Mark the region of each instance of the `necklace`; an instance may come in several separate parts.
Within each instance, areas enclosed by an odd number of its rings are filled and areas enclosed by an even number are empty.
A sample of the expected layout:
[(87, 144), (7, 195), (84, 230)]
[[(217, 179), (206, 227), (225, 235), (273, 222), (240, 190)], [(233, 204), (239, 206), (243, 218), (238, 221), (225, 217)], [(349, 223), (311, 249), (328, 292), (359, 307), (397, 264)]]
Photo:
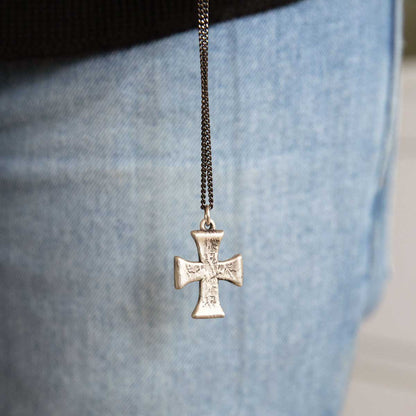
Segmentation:
[(198, 262), (188, 261), (178, 256), (174, 257), (174, 283), (176, 289), (180, 289), (189, 283), (199, 281), (199, 299), (191, 317), (198, 319), (209, 318), (220, 318), (225, 316), (219, 300), (219, 280), (225, 280), (242, 287), (243, 281), (243, 264), (241, 254), (224, 261), (218, 261), (219, 246), (224, 234), (223, 230), (216, 230), (215, 224), (209, 213), (214, 208), (213, 187), (212, 162), (208, 86), (208, 39), (209, 17), (209, 0), (198, 0), (198, 25), (201, 80), (201, 207), (204, 211), (204, 216), (200, 223), (200, 230), (190, 231), (197, 247), (199, 258)]

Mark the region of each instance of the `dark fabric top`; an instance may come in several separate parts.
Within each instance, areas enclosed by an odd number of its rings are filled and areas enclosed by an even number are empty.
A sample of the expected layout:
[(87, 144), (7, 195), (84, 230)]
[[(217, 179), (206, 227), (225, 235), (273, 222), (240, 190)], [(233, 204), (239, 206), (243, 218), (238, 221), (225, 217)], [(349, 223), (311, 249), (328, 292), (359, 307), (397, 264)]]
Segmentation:
[[(39, 57), (76, 55), (124, 47), (151, 40), (196, 27), (197, 23), (196, 0), (0, 0), (0, 59), (4, 60)], [(218, 22), (288, 4), (297, 0), (210, 0), (210, 22)]]

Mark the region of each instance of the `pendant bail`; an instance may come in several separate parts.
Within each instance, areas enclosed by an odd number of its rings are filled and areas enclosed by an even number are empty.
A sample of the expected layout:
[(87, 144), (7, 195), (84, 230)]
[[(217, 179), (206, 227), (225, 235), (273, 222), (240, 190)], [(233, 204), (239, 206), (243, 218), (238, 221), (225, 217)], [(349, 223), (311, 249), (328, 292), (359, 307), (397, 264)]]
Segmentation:
[(211, 217), (210, 216), (210, 208), (209, 204), (204, 206), (204, 218), (201, 220), (200, 225), (200, 229), (204, 231), (216, 230), (215, 229), (215, 224)]

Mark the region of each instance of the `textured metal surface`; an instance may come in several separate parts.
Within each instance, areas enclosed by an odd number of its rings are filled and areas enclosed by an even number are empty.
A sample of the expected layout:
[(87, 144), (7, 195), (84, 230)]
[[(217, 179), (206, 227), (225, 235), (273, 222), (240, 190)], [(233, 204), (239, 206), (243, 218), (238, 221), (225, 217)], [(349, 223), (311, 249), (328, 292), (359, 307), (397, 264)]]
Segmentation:
[(199, 262), (188, 261), (175, 255), (174, 262), (174, 280), (176, 289), (180, 289), (189, 283), (199, 281), (200, 287), (198, 302), (192, 314), (193, 318), (201, 319), (206, 318), (220, 318), (225, 316), (219, 300), (219, 280), (226, 280), (238, 286), (242, 286), (243, 282), (243, 263), (241, 255), (237, 255), (226, 261), (219, 261), (218, 256), (219, 246), (224, 234), (222, 230), (197, 230), (190, 232), (197, 246), (199, 257)]

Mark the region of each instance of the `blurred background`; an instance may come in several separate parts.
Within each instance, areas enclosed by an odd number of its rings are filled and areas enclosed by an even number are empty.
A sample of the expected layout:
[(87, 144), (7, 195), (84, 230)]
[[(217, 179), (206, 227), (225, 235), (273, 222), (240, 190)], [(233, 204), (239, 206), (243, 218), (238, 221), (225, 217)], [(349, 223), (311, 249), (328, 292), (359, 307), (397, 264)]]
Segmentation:
[(387, 283), (384, 297), (378, 308), (362, 326), (357, 346), (356, 359), (343, 416), (416, 416), (416, 235), (416, 12), (416, 0), (405, 0), (405, 55), (402, 70), (401, 104), (399, 134), (399, 146), (393, 196), (392, 240), (392, 258), (393, 270), (392, 277)]

